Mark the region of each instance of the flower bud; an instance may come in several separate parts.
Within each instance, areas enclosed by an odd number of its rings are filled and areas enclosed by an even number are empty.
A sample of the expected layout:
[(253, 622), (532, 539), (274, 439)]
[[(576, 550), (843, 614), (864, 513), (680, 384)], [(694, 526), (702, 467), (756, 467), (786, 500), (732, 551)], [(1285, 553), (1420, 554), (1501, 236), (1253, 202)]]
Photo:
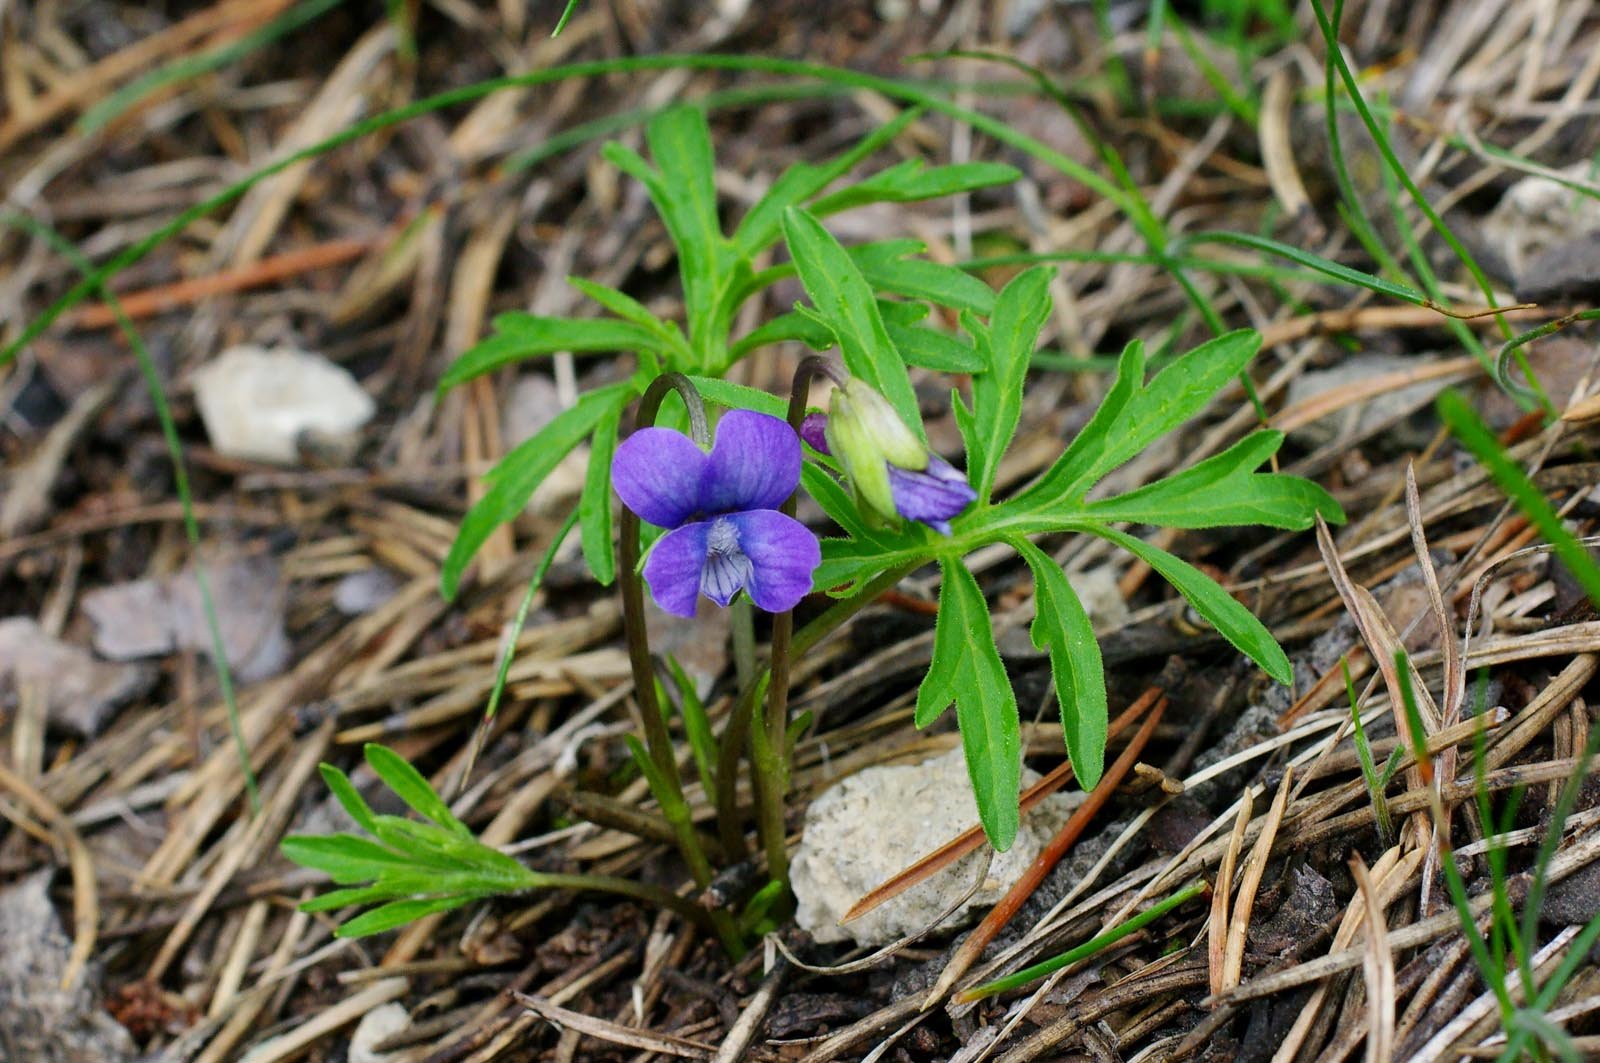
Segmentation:
[[(863, 382), (853, 378), (835, 391), (823, 431), (825, 450), (840, 461), (860, 500), (875, 515), (887, 520), (903, 519), (923, 522), (943, 534), (950, 534), (949, 521), (976, 497), (962, 474), (931, 453), (887, 400)], [(815, 448), (816, 421), (810, 419), (801, 432)]]
[(890, 464), (913, 469), (926, 468), (929, 453), (915, 434), (908, 428), (890, 403), (862, 381), (853, 378), (834, 392), (825, 431), (826, 441), (832, 454), (840, 461), (859, 498), (874, 512), (887, 520), (897, 517), (887, 468)]

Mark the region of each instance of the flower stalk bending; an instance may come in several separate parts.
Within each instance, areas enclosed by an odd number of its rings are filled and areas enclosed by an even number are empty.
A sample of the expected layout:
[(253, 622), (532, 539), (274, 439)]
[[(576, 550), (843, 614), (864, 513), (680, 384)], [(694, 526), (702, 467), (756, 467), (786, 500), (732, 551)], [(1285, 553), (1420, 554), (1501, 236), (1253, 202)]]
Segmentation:
[[(704, 889), (711, 881), (712, 869), (693, 826), (690, 810), (683, 794), (674, 748), (659, 698), (646, 632), (642, 583), (638, 568), (640, 548), (640, 519), (625, 497), (619, 524), (618, 573), (624, 618), (624, 626), (636, 698), (644, 726), (646, 751), (655, 768), (656, 797), (672, 830), (681, 854), (699, 888)], [(637, 424), (651, 426), (668, 391), (677, 390), (688, 410), (692, 438), (703, 445), (708, 435), (703, 404), (697, 391), (684, 375), (670, 372), (654, 380), (640, 401)], [(729, 912), (713, 912), (709, 915), (725, 948), (736, 954), (742, 951), (742, 942)]]

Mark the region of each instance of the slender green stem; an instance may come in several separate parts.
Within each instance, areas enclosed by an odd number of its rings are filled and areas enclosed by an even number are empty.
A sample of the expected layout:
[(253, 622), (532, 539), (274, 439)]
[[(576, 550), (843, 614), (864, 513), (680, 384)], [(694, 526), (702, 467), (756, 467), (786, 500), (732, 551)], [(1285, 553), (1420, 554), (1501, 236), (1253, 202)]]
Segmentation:
[[(657, 695), (657, 685), (646, 632), (642, 579), (638, 571), (640, 551), (640, 522), (638, 516), (624, 504), (620, 521), (618, 578), (622, 597), (625, 633), (635, 689), (634, 694), (641, 713), (645, 735), (645, 743), (663, 790), (656, 794), (666, 817), (673, 825), (681, 852), (699, 886), (703, 888), (711, 882), (711, 867), (690, 822), (665, 715)], [(692, 384), (682, 374), (670, 373), (657, 378), (646, 391), (639, 405), (637, 423), (640, 428), (652, 425), (667, 392), (678, 390), (689, 413), (692, 437), (703, 447), (708, 440), (703, 404)]]
[(735, 664), (735, 674), (740, 690), (748, 687), (754, 680), (756, 667), (755, 660), (755, 643), (753, 607), (747, 596), (740, 596), (730, 604), (730, 622)]
[[(1534, 864), (1533, 878), (1523, 906), (1520, 934), (1525, 950), (1530, 956), (1538, 950), (1538, 926), (1548, 885), (1548, 870), (1562, 841), (1566, 822), (1572, 811), (1594, 759), (1600, 752), (1600, 729), (1591, 726), (1585, 748), (1560, 793)], [(1533, 992), (1532, 981), (1525, 983), (1525, 993), (1531, 997)], [(1580, 955), (1589, 954), (1586, 948)]]
[[(1548, 397), (1537, 387), (1522, 350), (1525, 345), (1579, 322), (1600, 319), (1600, 309), (1590, 309), (1569, 314), (1519, 334), (1504, 344), (1497, 356), (1494, 365), (1497, 384), (1508, 392), (1532, 402), (1541, 402), (1548, 410), (1553, 408)], [(1510, 362), (1515, 355), (1530, 384), (1525, 385), (1511, 377), (1509, 372)]]
[[(1466, 886), (1456, 865), (1453, 847), (1448, 837), (1441, 832), (1437, 839), (1440, 861), (1450, 895), (1474, 960), (1498, 1003), (1503, 1025), (1508, 1025), (1515, 1010), (1503, 974), (1495, 963), (1488, 944), (1478, 930)], [(1432, 783), (1431, 756), (1427, 748), (1426, 734), (1414, 693), (1408, 655), (1401, 649), (1395, 651), (1394, 659), (1399, 681), (1402, 706), (1409, 728), (1409, 738), (1416, 764), (1427, 767), (1426, 787), (1435, 825), (1446, 822), (1438, 787)]]
[(603, 892), (629, 897), (675, 912), (693, 924), (709, 932), (719, 932), (715, 922), (715, 914), (693, 900), (656, 885), (628, 878), (601, 875), (550, 873), (529, 871), (528, 876), (529, 889), (566, 889)]
[[(771, 880), (788, 885), (785, 813), (789, 773), (787, 752), (788, 706), (793, 620), (792, 610), (775, 615), (773, 625), (765, 726), (752, 743), (753, 784), (758, 797), (759, 826)], [(841, 382), (842, 374), (826, 358), (811, 356), (801, 362), (794, 375), (787, 420), (797, 435), (805, 416), (811, 381), (819, 375)], [(797, 506), (798, 490), (785, 501), (780, 511), (792, 517)]]
[(495, 679), (483, 715), (476, 730), (456, 787), (456, 796), (460, 795), (468, 786), (476, 763), (488, 738), (506, 687), (517, 644), (524, 628), (534, 599), (562, 545), (577, 523), (580, 512), (579, 507), (574, 507), (555, 536), (528, 583), (500, 653)]
[[(719, 754), (716, 801), (719, 838), (732, 859), (746, 852), (738, 814), (737, 795), (738, 759), (749, 738), (754, 707), (770, 674), (764, 670), (758, 674), (754, 683), (742, 691), (731, 712), (722, 736)], [(793, 634), (788, 657), (800, 657), (924, 562), (921, 558), (889, 568), (865, 584), (852, 596), (838, 601)]]
[(1374, 812), (1380, 843), (1386, 849), (1393, 844), (1393, 828), (1385, 793), (1385, 781), (1377, 771), (1361, 717), (1359, 699), (1355, 689), (1347, 657), (1341, 657), (1340, 662), (1351, 712), (1355, 746)]

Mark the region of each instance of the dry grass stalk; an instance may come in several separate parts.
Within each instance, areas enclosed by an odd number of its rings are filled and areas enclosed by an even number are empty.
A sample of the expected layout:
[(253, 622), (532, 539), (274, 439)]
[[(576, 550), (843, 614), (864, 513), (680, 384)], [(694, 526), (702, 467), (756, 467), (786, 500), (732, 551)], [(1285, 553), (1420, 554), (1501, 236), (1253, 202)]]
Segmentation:
[(1373, 884), (1372, 876), (1358, 854), (1352, 856), (1350, 865), (1366, 911), (1366, 951), (1363, 961), (1367, 995), (1367, 1021), (1368, 1031), (1365, 1060), (1369, 1063), (1390, 1063), (1394, 1054), (1396, 995), (1394, 958), (1389, 945), (1383, 904)]
[(1261, 827), (1239, 886), (1237, 902), (1229, 919), (1221, 971), (1220, 983), (1223, 993), (1238, 985), (1241, 976), (1246, 938), (1259, 886), (1276, 836), (1283, 819), (1292, 785), (1293, 770), (1286, 768), (1276, 794)]

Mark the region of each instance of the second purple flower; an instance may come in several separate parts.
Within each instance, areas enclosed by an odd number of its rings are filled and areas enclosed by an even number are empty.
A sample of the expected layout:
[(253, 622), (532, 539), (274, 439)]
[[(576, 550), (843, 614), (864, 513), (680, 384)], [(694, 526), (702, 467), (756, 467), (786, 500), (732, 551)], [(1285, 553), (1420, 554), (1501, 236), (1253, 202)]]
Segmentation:
[(742, 588), (761, 609), (777, 613), (791, 609), (811, 590), (812, 574), (821, 561), (817, 537), (800, 522), (778, 511), (798, 485), (802, 459), (799, 438), (785, 421), (765, 414), (733, 409), (721, 417), (709, 455), (684, 434), (671, 429), (651, 427), (638, 430), (618, 447), (612, 466), (613, 487), (624, 503), (643, 520), (669, 530), (650, 551), (643, 573), (655, 600), (665, 612), (693, 618), (700, 593), (725, 607)]

